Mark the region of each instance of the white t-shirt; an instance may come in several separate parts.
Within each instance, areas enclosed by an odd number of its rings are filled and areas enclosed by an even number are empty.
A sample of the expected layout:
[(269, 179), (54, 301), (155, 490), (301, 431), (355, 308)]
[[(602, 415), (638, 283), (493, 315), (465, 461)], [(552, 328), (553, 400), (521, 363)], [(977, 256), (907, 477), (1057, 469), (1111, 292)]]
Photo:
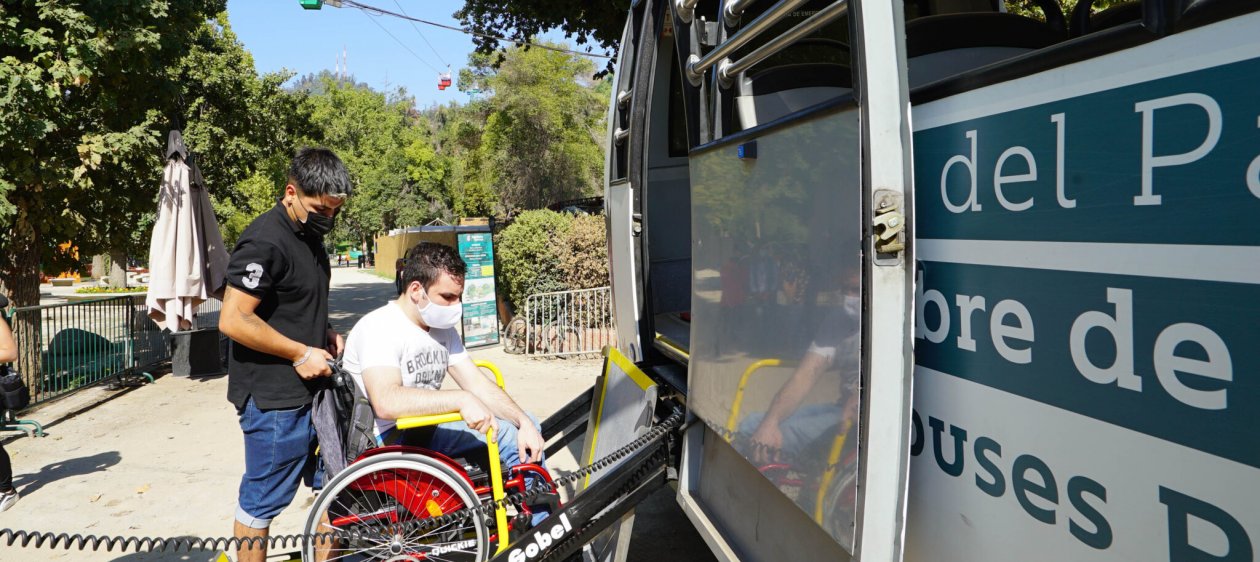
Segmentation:
[[(353, 328), (346, 344), (343, 365), (360, 389), (367, 395), (362, 376), (365, 369), (375, 367), (391, 367), (400, 369), (403, 387), (439, 390), (450, 365), (471, 360), (454, 328), (424, 330), (407, 317), (395, 300), (365, 315)], [(394, 427), (394, 420), (376, 418), (376, 427), (378, 435)]]

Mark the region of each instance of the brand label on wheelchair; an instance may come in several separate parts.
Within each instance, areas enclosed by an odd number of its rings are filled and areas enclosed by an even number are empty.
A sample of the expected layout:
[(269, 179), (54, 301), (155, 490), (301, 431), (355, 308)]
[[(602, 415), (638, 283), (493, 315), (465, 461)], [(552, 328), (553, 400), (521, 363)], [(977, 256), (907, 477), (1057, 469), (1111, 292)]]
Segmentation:
[(447, 544), (430, 549), (427, 556), (432, 557), (440, 556), (454, 552), (464, 552), (476, 547), (476, 540), (468, 540)]
[(544, 532), (540, 529), (529, 544), (514, 549), (510, 552), (508, 562), (523, 562), (534, 557), (573, 530), (566, 514), (561, 513), (559, 517), (560, 522), (553, 526), (548, 532)]

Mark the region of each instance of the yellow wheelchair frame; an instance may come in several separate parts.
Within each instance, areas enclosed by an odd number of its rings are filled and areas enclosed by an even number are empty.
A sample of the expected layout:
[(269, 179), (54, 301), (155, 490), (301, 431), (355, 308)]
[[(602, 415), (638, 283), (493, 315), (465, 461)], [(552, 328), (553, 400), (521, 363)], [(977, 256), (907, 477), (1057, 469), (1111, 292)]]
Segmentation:
[[(815, 500), (814, 518), (817, 523), (823, 524), (825, 493), (836, 475), (840, 458), (852, 421), (845, 420), (843, 429), (836, 437), (828, 454), (826, 468), (823, 473)], [(779, 359), (769, 358), (756, 361), (750, 364), (745, 370), (741, 376), (725, 429), (728, 436), (733, 436), (738, 423), (747, 385), (754, 372), (767, 367), (794, 366), (794, 364), (785, 362)]]
[[(495, 523), (498, 540), (495, 555), (505, 551), (509, 543), (507, 515), (505, 507), (499, 503), (506, 495), (504, 490), (502, 469), (496, 435), (490, 431), (486, 431), (489, 462), (489, 474), (492, 494), (491, 498), (495, 505)], [(402, 430), (439, 425), (445, 423), (463, 421), (462, 415), (456, 412), (450, 413), (398, 418), (395, 422), (397, 430)], [(489, 370), (494, 376), (496, 384), (501, 388), (505, 388), (502, 374), (499, 368), (491, 362), (483, 360), (475, 360), (473, 364), (480, 368)]]

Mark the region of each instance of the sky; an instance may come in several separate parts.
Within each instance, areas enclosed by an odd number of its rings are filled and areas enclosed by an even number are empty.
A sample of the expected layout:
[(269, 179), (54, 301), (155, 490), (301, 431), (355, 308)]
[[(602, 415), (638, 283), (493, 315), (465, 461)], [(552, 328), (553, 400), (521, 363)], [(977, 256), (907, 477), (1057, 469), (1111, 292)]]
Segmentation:
[[(378, 90), (392, 90), (401, 86), (414, 96), (419, 107), (452, 102), (465, 103), (470, 97), (453, 86), (443, 91), (438, 91), (439, 72), (444, 72), (449, 64), (453, 80), (457, 82), (459, 69), (467, 64), (468, 55), (474, 47), (471, 37), (462, 33), (411, 22), (389, 16), (373, 16), (354, 8), (325, 6), (320, 10), (303, 10), (297, 0), (228, 0), (229, 23), (247, 50), (252, 52), (258, 72), (269, 72), (287, 69), (301, 75), (334, 69), (344, 49), (350, 74), (358, 81)], [(361, 0), (365, 4), (452, 26), (461, 26), (452, 15), (463, 6), (463, 0)], [(564, 41), (561, 33), (548, 33), (545, 38), (555, 41)]]

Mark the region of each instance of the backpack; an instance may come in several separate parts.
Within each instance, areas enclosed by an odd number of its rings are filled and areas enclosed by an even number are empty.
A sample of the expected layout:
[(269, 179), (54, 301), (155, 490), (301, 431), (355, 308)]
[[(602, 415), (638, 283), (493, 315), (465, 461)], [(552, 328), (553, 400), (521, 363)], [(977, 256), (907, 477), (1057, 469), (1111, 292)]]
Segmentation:
[(327, 481), (343, 470), (366, 450), (378, 445), (375, 435), (375, 416), (367, 398), (350, 375), (338, 362), (332, 365), (331, 383), (315, 395), (312, 408), (313, 422), (318, 436), (320, 455), (324, 463)]
[(0, 409), (16, 412), (29, 406), (31, 397), (29, 389), (17, 371), (11, 369), (8, 365), (0, 366)]

